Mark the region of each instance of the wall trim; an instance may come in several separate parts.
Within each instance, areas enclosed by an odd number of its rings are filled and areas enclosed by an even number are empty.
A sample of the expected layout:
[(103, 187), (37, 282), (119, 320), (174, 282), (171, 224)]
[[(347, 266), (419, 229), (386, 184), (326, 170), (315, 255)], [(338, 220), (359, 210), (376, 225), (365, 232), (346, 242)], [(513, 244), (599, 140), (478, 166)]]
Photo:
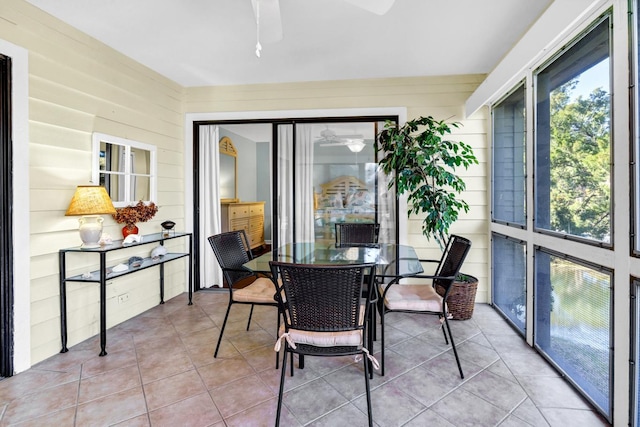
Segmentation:
[(25, 371), (31, 367), (31, 360), (30, 273), (30, 238), (29, 215), (30, 211), (29, 198), (30, 191), (29, 178), (29, 85), (28, 50), (21, 47), (0, 39), (0, 52), (12, 59), (12, 134), (14, 185), (13, 202), (14, 269), (13, 273), (14, 281), (14, 373)]

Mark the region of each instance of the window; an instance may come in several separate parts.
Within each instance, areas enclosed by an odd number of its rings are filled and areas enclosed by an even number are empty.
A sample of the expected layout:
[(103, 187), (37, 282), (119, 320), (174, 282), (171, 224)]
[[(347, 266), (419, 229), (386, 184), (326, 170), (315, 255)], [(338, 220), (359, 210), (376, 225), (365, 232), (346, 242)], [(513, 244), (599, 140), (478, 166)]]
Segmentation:
[(535, 223), (536, 229), (609, 245), (612, 231), (611, 174), (610, 89), (610, 16), (606, 15), (578, 40), (564, 50), (561, 55), (535, 73), (536, 82), (535, 209)]
[(535, 318), (535, 344), (586, 396), (610, 421), (612, 413), (612, 344), (612, 292), (613, 274), (606, 269), (588, 264), (547, 250), (537, 249), (535, 256)]
[(148, 202), (157, 200), (156, 147), (151, 145), (99, 133), (93, 133), (93, 182), (103, 186), (107, 189), (115, 207), (121, 207), (130, 205), (141, 201)]
[(499, 222), (524, 227), (526, 223), (526, 204), (525, 179), (526, 175), (525, 150), (526, 127), (525, 114), (525, 93), (524, 82), (509, 95), (492, 108), (493, 130), (493, 148), (492, 187), (493, 191), (492, 204), (492, 220)]
[(493, 303), (513, 324), (524, 336), (526, 324), (526, 248), (524, 243), (493, 233), (492, 244), (492, 253), (493, 269), (492, 288)]

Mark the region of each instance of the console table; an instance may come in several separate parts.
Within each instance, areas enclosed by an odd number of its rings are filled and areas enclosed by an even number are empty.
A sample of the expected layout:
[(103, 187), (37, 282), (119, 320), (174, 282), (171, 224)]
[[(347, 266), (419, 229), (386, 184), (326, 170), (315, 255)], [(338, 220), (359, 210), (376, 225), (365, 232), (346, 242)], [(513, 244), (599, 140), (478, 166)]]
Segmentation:
[[(142, 242), (123, 245), (123, 240), (114, 241), (112, 244), (95, 248), (74, 247), (60, 250), (59, 255), (60, 294), (62, 354), (67, 352), (66, 282), (100, 283), (100, 341), (101, 349), (100, 356), (107, 356), (106, 347), (106, 281), (137, 272), (155, 266), (159, 266), (160, 272), (160, 304), (164, 304), (164, 264), (177, 259), (188, 257), (188, 290), (189, 300), (188, 305), (192, 305), (192, 295), (193, 291), (192, 274), (193, 265), (192, 260), (192, 233), (169, 232), (171, 233), (156, 233), (143, 236)], [(179, 238), (185, 238), (189, 239), (189, 248), (187, 253), (168, 253), (156, 259), (149, 257), (143, 257), (140, 267), (130, 267), (124, 271), (116, 272), (106, 265), (106, 257), (107, 253), (124, 249), (129, 249), (154, 243), (164, 245), (164, 241)], [(66, 257), (67, 253), (77, 253), (98, 254), (100, 262), (99, 270), (67, 277), (66, 270)], [(148, 247), (148, 253), (152, 249)]]

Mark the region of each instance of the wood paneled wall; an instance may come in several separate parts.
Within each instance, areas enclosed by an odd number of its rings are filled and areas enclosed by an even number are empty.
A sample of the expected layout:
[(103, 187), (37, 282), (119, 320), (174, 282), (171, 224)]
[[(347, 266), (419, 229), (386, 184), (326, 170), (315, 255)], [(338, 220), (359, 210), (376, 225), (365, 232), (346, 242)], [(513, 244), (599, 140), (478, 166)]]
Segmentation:
[[(470, 204), (470, 212), (461, 215), (450, 231), (470, 237), (473, 242), (472, 250), (465, 263), (465, 271), (480, 279), (476, 301), (489, 302), (489, 259), (488, 222), (489, 218), (488, 195), (489, 182), (488, 173), (488, 109), (481, 109), (471, 117), (464, 117), (464, 103), (483, 80), (485, 75), (448, 76), (331, 81), (190, 88), (186, 88), (185, 113), (218, 112), (281, 111), (316, 109), (346, 109), (390, 107), (406, 107), (408, 119), (432, 114), (435, 118), (461, 122), (463, 126), (455, 131), (454, 137), (464, 141), (472, 146), (480, 164), (459, 173), (467, 179), (467, 189), (462, 197)], [(421, 234), (421, 217), (411, 217), (408, 222), (408, 242), (417, 248), (421, 257), (432, 258), (439, 255), (439, 248)]]
[[(29, 152), (29, 190), (30, 212), (21, 213), (20, 217), (30, 221), (30, 283), (18, 283), (14, 285), (31, 287), (31, 364), (36, 363), (60, 351), (58, 264), (58, 249), (80, 245), (77, 218), (63, 216), (77, 185), (90, 184), (91, 174), (92, 132), (101, 132), (158, 146), (159, 200), (160, 209), (154, 220), (140, 225), (142, 233), (160, 231), (159, 223), (166, 219), (177, 221), (179, 230), (184, 223), (183, 120), (182, 101), (185, 93), (182, 87), (21, 0), (3, 0), (0, 6), (0, 38), (29, 51), (29, 146), (21, 148)], [(114, 325), (159, 303), (158, 272), (150, 269), (118, 281), (108, 288), (108, 324)], [(73, 345), (99, 332), (98, 285), (70, 284), (68, 288), (69, 312), (69, 344)], [(185, 290), (185, 263), (171, 263), (167, 265), (166, 299), (181, 293)], [(82, 272), (96, 267), (98, 256), (82, 256), (68, 264), (70, 269)], [(116, 238), (120, 238), (120, 225), (105, 215), (105, 231)], [(116, 295), (127, 292), (131, 296), (126, 303), (118, 304)]]

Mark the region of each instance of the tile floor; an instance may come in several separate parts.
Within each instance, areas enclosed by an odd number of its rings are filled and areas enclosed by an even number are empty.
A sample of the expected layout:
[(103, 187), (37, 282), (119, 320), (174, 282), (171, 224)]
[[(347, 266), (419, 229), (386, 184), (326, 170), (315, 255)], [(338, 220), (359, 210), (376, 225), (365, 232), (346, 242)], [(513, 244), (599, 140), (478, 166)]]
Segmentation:
[[(186, 306), (186, 295), (179, 296), (109, 330), (107, 338), (107, 357), (98, 357), (99, 348), (97, 336), (72, 347), (68, 353), (58, 354), (15, 376), (0, 381), (0, 425), (39, 426), (274, 426), (280, 370), (274, 369), (275, 309), (268, 307), (256, 308), (251, 330), (245, 331), (247, 311), (243, 306), (234, 305), (218, 359), (212, 357), (227, 301), (227, 292), (203, 291), (194, 294), (194, 305)], [(452, 322), (465, 374), (464, 381), (459, 378), (451, 350), (446, 347), (436, 317), (392, 313), (387, 316), (387, 371), (384, 377), (375, 374), (371, 384), (374, 420), (377, 426), (579, 426), (583, 427), (607, 425), (593, 409), (486, 304), (477, 304), (472, 320)], [(309, 358), (303, 370), (296, 370), (294, 378), (287, 376), (281, 426), (361, 426), (367, 423), (362, 363), (354, 363), (352, 358)]]

